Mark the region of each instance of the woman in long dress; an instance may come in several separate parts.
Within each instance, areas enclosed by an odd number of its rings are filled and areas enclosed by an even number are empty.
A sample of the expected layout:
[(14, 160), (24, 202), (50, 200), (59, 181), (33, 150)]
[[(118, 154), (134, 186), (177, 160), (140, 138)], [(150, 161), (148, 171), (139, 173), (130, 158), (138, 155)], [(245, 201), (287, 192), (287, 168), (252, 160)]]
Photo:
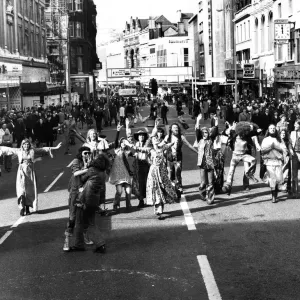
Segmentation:
[(272, 196), (272, 203), (276, 203), (277, 199), (278, 191), (281, 190), (284, 183), (283, 169), (283, 165), (287, 163), (288, 159), (288, 151), (284, 142), (281, 142), (279, 135), (276, 129), (275, 125), (271, 124), (268, 129), (266, 136), (263, 140), (261, 146), (261, 153), (263, 160), (264, 164), (266, 167), (266, 172), (264, 176), (264, 181), (270, 185)]
[(178, 197), (174, 186), (169, 178), (166, 163), (165, 150), (170, 148), (174, 143), (165, 144), (163, 143), (159, 144), (159, 140), (156, 136), (152, 138), (152, 142), (153, 148), (145, 147), (139, 147), (133, 146), (132, 148), (138, 152), (145, 152), (150, 154), (150, 159), (151, 165), (149, 171), (147, 180), (146, 197), (146, 205), (153, 205), (155, 214), (157, 215), (159, 220), (163, 220), (162, 216), (164, 209), (164, 205), (167, 203), (173, 203)]
[(38, 198), (36, 182), (36, 177), (34, 168), (34, 164), (37, 158), (48, 154), (53, 158), (51, 150), (58, 150), (61, 146), (61, 142), (55, 147), (33, 148), (29, 140), (28, 139), (24, 139), (21, 144), (21, 148), (0, 147), (0, 155), (13, 155), (13, 154), (17, 155), (19, 164), (16, 181), (16, 186), (17, 198), (20, 209), (20, 215), (23, 216), (31, 213), (30, 212), (29, 207), (33, 208), (33, 212), (38, 210)]

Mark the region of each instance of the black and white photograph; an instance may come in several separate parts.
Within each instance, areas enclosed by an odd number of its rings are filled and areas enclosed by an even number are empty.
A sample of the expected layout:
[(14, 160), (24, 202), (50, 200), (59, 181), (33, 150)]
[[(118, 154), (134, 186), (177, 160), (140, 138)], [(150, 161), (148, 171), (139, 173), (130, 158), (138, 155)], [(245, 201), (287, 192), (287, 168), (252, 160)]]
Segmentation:
[(300, 300), (300, 192), (299, 188), (300, 150), (300, 0), (50, 0), (0, 0), (0, 300), (285, 300)]

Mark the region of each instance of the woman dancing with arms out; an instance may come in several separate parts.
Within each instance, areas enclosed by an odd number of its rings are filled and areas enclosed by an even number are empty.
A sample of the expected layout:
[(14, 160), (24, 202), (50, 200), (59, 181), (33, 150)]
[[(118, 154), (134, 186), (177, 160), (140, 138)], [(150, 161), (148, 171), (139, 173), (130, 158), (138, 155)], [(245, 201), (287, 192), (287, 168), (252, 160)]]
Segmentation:
[(281, 141), (277, 131), (275, 125), (271, 124), (269, 127), (265, 137), (262, 142), (261, 147), (261, 153), (264, 163), (266, 167), (266, 172), (264, 177), (264, 181), (270, 185), (272, 196), (272, 203), (277, 203), (277, 196), (278, 192), (282, 187), (284, 183), (283, 169), (283, 165), (287, 163), (288, 157), (288, 150), (285, 144)]
[(155, 214), (157, 215), (159, 220), (163, 220), (162, 216), (164, 209), (164, 205), (167, 203), (173, 203), (178, 197), (175, 188), (172, 183), (168, 176), (168, 172), (166, 164), (166, 158), (163, 152), (173, 146), (174, 142), (169, 144), (159, 143), (159, 138), (155, 137), (152, 137), (152, 142), (153, 148), (141, 147), (133, 146), (128, 143), (125, 143), (130, 147), (138, 152), (142, 152), (150, 154), (150, 158), (151, 164), (149, 171), (147, 180), (146, 197), (146, 205), (153, 205)]
[(18, 158), (19, 164), (16, 181), (16, 188), (18, 203), (21, 209), (20, 214), (22, 216), (30, 214), (29, 207), (32, 207), (34, 212), (38, 210), (38, 198), (36, 182), (36, 177), (34, 168), (34, 164), (37, 158), (48, 154), (53, 158), (51, 150), (58, 150), (61, 146), (61, 142), (55, 147), (33, 148), (29, 140), (28, 139), (24, 139), (21, 144), (21, 148), (0, 147), (0, 155), (4, 154), (9, 155), (15, 154)]

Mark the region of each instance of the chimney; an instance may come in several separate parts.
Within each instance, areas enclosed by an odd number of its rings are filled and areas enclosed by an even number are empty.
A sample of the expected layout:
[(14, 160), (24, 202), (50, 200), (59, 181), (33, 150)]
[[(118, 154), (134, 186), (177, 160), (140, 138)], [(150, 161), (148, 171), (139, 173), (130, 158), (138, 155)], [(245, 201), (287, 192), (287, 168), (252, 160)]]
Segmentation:
[(182, 22), (178, 22), (178, 34), (180, 35), (184, 35), (185, 34), (184, 23)]
[(181, 10), (177, 10), (178, 17), (178, 21), (181, 22), (182, 21), (181, 16)]
[(149, 40), (155, 39), (154, 38), (155, 22), (156, 21), (151, 18), (153, 17), (149, 17)]
[(157, 25), (158, 32), (158, 36), (159, 38), (163, 37), (163, 35), (162, 22), (158, 22)]

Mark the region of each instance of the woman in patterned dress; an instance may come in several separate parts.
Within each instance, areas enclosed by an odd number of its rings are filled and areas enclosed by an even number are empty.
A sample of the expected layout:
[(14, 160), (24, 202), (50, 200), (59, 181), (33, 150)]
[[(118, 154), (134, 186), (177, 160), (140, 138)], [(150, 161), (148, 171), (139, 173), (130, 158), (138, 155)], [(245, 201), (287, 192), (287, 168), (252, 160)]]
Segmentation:
[(61, 146), (61, 142), (55, 147), (33, 148), (29, 140), (28, 139), (24, 139), (21, 144), (21, 148), (0, 147), (0, 156), (3, 154), (8, 155), (12, 155), (14, 154), (18, 156), (19, 165), (17, 174), (16, 183), (17, 200), (20, 207), (20, 215), (23, 216), (30, 213), (29, 207), (32, 207), (34, 212), (38, 210), (38, 197), (36, 183), (36, 177), (34, 168), (34, 164), (37, 156), (43, 156), (48, 154), (53, 158), (51, 150), (58, 150)]
[(164, 205), (167, 203), (173, 203), (177, 198), (177, 194), (173, 185), (169, 178), (168, 173), (164, 151), (170, 148), (174, 143), (164, 144), (165, 143), (160, 144), (159, 141), (160, 141), (156, 136), (152, 138), (152, 142), (153, 148), (145, 147), (139, 147), (133, 146), (132, 148), (138, 152), (144, 152), (150, 154), (150, 159), (151, 165), (149, 171), (147, 180), (146, 197), (146, 205), (153, 205), (155, 214), (157, 215), (159, 220), (163, 220), (162, 213), (163, 215)]

